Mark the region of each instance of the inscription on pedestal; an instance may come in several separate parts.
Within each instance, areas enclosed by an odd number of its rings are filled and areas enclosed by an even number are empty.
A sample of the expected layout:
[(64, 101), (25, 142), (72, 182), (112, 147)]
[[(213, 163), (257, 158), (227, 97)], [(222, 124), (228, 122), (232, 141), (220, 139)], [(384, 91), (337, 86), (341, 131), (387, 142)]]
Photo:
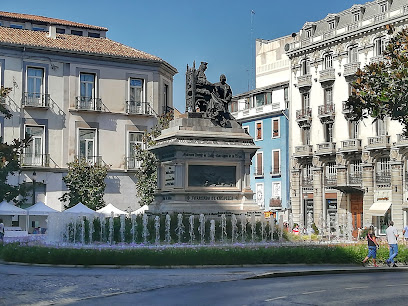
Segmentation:
[(188, 170), (188, 183), (189, 187), (236, 187), (236, 166), (224, 166), (202, 165), (189, 165)]
[(165, 187), (170, 188), (174, 187), (175, 181), (175, 166), (171, 166), (167, 165), (165, 167)]

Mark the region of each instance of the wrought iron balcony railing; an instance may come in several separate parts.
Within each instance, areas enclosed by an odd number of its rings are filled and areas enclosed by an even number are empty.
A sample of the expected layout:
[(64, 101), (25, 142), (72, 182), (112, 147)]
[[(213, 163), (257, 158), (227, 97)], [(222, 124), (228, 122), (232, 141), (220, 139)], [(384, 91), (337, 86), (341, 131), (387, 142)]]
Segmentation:
[(301, 120), (311, 120), (312, 114), (312, 109), (309, 107), (302, 109), (296, 111), (296, 120), (300, 121)]
[(26, 153), (22, 153), (20, 156), (20, 160), (22, 168), (23, 167), (49, 167), (50, 163), (50, 159), (49, 154), (40, 154)]
[(391, 182), (391, 171), (387, 170), (388, 171), (377, 171), (376, 174), (376, 183), (379, 184), (386, 184)]
[(254, 175), (257, 176), (264, 176), (264, 169), (262, 168), (256, 168), (258, 167), (254, 168)]
[(318, 116), (321, 117), (334, 116), (335, 112), (335, 105), (332, 103), (328, 103), (323, 105), (318, 106)]
[(101, 98), (96, 98), (84, 96), (77, 96), (76, 99), (76, 103), (75, 107), (77, 110), (94, 111), (106, 111), (106, 108), (102, 102)]
[(76, 159), (80, 161), (83, 161), (89, 165), (89, 166), (93, 166), (98, 167), (106, 166), (106, 163), (103, 161), (102, 156), (75, 156), (75, 160)]
[(349, 184), (352, 185), (361, 185), (362, 183), (362, 173), (360, 172), (355, 172), (353, 173), (349, 173), (349, 177), (348, 175), (349, 180)]
[(276, 168), (277, 167), (271, 167), (270, 172), (271, 175), (273, 176), (277, 176), (281, 175), (281, 171), (280, 167)]
[(141, 161), (136, 159), (135, 157), (127, 157), (126, 160), (126, 169), (130, 170), (139, 169), (141, 166)]
[(49, 107), (50, 101), (50, 94), (34, 93), (25, 92), (23, 96), (22, 105), (25, 107), (34, 107), (45, 108)]
[(130, 101), (126, 101), (126, 110), (127, 114), (134, 114), (149, 115), (153, 115), (153, 112), (151, 107), (149, 103), (148, 102)]

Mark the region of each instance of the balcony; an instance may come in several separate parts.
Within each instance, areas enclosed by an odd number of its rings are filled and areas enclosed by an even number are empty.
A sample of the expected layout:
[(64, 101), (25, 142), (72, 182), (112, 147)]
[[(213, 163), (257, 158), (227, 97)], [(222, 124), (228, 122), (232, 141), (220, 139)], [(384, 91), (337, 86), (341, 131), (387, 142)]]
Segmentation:
[(376, 172), (376, 183), (379, 184), (390, 184), (391, 182), (391, 171), (389, 170), (385, 170), (387, 171), (380, 171)]
[(311, 145), (304, 145), (300, 146), (296, 146), (295, 148), (294, 157), (304, 157), (313, 156), (313, 146)]
[(310, 127), (312, 118), (312, 111), (310, 107), (299, 110), (296, 111), (296, 121), (297, 121), (299, 126), (302, 127)]
[(23, 107), (44, 108), (48, 108), (50, 103), (50, 94), (32, 93), (25, 92), (23, 96), (23, 98), (22, 103)]
[(22, 167), (49, 167), (50, 161), (50, 159), (49, 154), (40, 154), (26, 153), (22, 153), (20, 156), (20, 162)]
[(362, 148), (361, 144), (363, 140), (359, 139), (349, 139), (347, 140), (341, 141), (341, 146), (339, 150), (341, 152), (361, 152)]
[(139, 115), (153, 115), (153, 111), (149, 103), (148, 102), (130, 101), (126, 101), (126, 113), (130, 115), (134, 115), (132, 114)]
[(395, 144), (396, 147), (403, 147), (408, 146), (408, 136), (407, 136), (403, 134), (397, 134), (397, 142)]
[(136, 159), (135, 157), (127, 157), (126, 160), (126, 169), (128, 170), (132, 170), (139, 169), (141, 166), (141, 161)]
[(311, 87), (312, 85), (312, 75), (302, 75), (304, 76), (299, 76), (297, 79), (298, 83), (297, 85), (299, 89), (302, 88), (307, 87)]
[(360, 67), (360, 62), (356, 62), (352, 63), (348, 63), (344, 65), (344, 70), (343, 75), (346, 77), (355, 75), (357, 71)]
[(385, 13), (381, 13), (374, 16), (374, 21), (375, 23), (379, 23), (385, 20), (386, 18), (387, 20), (387, 14)]
[(280, 176), (281, 174), (281, 169), (279, 168), (271, 167), (270, 171), (270, 175), (273, 176)]
[(313, 176), (311, 175), (307, 176), (303, 176), (302, 179), (302, 187), (312, 187), (313, 185)]
[(335, 106), (333, 103), (330, 103), (326, 104), (318, 106), (318, 116), (322, 122), (333, 121), (334, 121), (335, 113)]
[(89, 166), (100, 167), (108, 165), (103, 161), (102, 156), (85, 156), (87, 157), (79, 156), (75, 156), (75, 159), (85, 163)]
[(262, 168), (254, 168), (254, 176), (257, 177), (263, 177), (264, 175), (264, 169)]
[(381, 55), (377, 55), (379, 56), (375, 56), (371, 58), (370, 59), (370, 63), (375, 63), (379, 64), (377, 63), (384, 61), (384, 57)]
[(362, 183), (362, 173), (360, 172), (357, 172), (353, 173), (349, 173), (348, 180), (349, 185), (361, 185)]
[(352, 23), (348, 25), (347, 26), (347, 31), (353, 31), (359, 29), (361, 27), (361, 23), (357, 22), (353, 23)]
[(107, 111), (107, 109), (100, 98), (96, 98), (83, 96), (77, 96), (76, 98), (76, 102), (75, 109), (79, 111), (99, 111), (97, 112)]
[(352, 120), (355, 118), (355, 114), (354, 116), (352, 107), (348, 107), (347, 105), (347, 101), (343, 101), (342, 104), (342, 112), (346, 119), (348, 120)]
[(331, 68), (327, 69), (320, 71), (320, 77), (319, 79), (320, 83), (329, 82), (335, 81), (335, 70), (334, 68)]
[(337, 175), (335, 174), (329, 174), (331, 175), (326, 175), (325, 178), (325, 185), (328, 186), (336, 186), (337, 184)]
[(318, 155), (326, 155), (335, 154), (336, 152), (336, 143), (332, 142), (327, 142), (323, 143), (317, 144), (317, 149), (315, 154)]
[(369, 137), (368, 138), (368, 143), (366, 148), (369, 149), (389, 149), (390, 147), (390, 136), (386, 135), (383, 136)]

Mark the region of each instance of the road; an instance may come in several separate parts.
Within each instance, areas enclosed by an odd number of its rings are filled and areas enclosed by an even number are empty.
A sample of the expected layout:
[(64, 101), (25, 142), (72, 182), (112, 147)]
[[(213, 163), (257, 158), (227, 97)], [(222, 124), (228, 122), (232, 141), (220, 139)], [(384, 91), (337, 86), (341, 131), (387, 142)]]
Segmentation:
[[(310, 304), (314, 305), (339, 304), (365, 304), (365, 296), (373, 306), (383, 301), (385, 305), (401, 304), (401, 298), (407, 299), (408, 285), (408, 269), (404, 267), (394, 269), (386, 268), (365, 268), (353, 265), (343, 266), (321, 265), (317, 266), (303, 265), (282, 265), (237, 267), (193, 268), (188, 267), (180, 268), (92, 267), (66, 267), (10, 264), (0, 263), (0, 305), (164, 305), (261, 305)], [(309, 275), (317, 273), (332, 273), (334, 272), (348, 274), (334, 275)], [(292, 272), (305, 276), (288, 277)], [(263, 275), (273, 278), (251, 279)]]

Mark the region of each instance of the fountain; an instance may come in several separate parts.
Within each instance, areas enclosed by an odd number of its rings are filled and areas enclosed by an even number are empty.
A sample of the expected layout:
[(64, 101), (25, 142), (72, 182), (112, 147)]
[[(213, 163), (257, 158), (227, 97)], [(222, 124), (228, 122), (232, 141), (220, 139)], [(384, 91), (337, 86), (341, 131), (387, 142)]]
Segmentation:
[(199, 227), (200, 239), (200, 243), (203, 244), (204, 244), (205, 240), (205, 218), (204, 214), (200, 214), (199, 219)]
[(115, 213), (111, 212), (111, 215), (109, 219), (109, 244), (112, 245), (114, 232), (114, 214)]
[(155, 243), (156, 245), (160, 243), (160, 218), (157, 214), (154, 219), (155, 236)]
[(241, 214), (241, 237), (242, 243), (245, 243), (246, 237), (246, 232), (247, 218), (246, 214)]
[(185, 227), (183, 223), (183, 215), (179, 213), (177, 216), (177, 223), (176, 232), (178, 239), (178, 243), (181, 243), (183, 235), (185, 232)]
[(121, 242), (124, 243), (125, 243), (125, 215), (120, 215), (120, 230)]
[(166, 214), (165, 221), (165, 242), (168, 244), (170, 244), (171, 240), (170, 228), (171, 226), (171, 216), (168, 214)]
[(221, 216), (221, 225), (220, 223), (221, 231), (221, 242), (224, 242), (226, 237), (227, 237), (226, 226), (226, 216), (227, 215), (223, 214)]
[(211, 219), (213, 220), (210, 220), (210, 244), (212, 244), (212, 246), (215, 242), (215, 220)]
[(148, 223), (148, 216), (147, 214), (143, 214), (143, 230), (142, 234), (143, 238), (143, 241), (146, 245), (148, 237), (149, 236), (149, 232), (147, 227)]
[(237, 219), (235, 214), (232, 214), (231, 219), (231, 242), (234, 243), (236, 242), (238, 235)]
[(194, 215), (190, 215), (189, 220), (189, 228), (190, 240), (190, 244), (194, 244), (193, 243), (195, 239), (194, 228)]
[(253, 243), (255, 241), (256, 231), (256, 221), (255, 214), (251, 214), (250, 222), (251, 226), (251, 242)]

